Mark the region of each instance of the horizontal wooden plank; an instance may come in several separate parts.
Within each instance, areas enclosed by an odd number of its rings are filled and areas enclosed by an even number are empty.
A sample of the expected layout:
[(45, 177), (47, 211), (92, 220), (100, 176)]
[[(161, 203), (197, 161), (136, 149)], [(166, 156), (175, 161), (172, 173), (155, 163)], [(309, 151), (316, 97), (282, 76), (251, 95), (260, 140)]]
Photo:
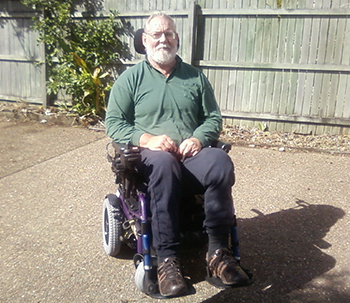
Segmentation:
[[(124, 18), (147, 18), (154, 12), (146, 11), (139, 11), (135, 12), (125, 11), (117, 11), (118, 16)], [(162, 12), (173, 17), (181, 17), (190, 15), (188, 10), (176, 10), (174, 11), (162, 11)], [(97, 13), (99, 14), (96, 18), (103, 17), (109, 17), (111, 13), (108, 11), (101, 11)], [(84, 18), (84, 16), (79, 12), (75, 12), (73, 16), (75, 17), (73, 18)]]
[(7, 19), (13, 19), (17, 18), (21, 19), (26, 18), (31, 18), (37, 15), (37, 13), (33, 11), (34, 12), (1, 12), (0, 10), (0, 18)]
[[(314, 16), (333, 17), (350, 16), (350, 9), (314, 9), (310, 10), (306, 9), (202, 9), (199, 15), (208, 16)], [(38, 14), (34, 12), (0, 12), (0, 18), (30, 18)], [(118, 16), (126, 18), (147, 17), (152, 13), (149, 11), (128, 12), (118, 11)], [(175, 10), (173, 11), (165, 11), (166, 14), (173, 16), (189, 16), (189, 10)], [(97, 17), (108, 17), (111, 13), (108, 11), (99, 11)], [(79, 12), (75, 12), (73, 16), (76, 18), (83, 18), (83, 15)]]
[[(0, 18), (8, 19), (17, 18), (31, 18), (39, 14), (36, 12), (0, 12)], [(152, 12), (148, 11), (128, 12), (119, 12), (118, 10), (118, 16), (124, 18), (148, 18)], [(165, 13), (174, 17), (184, 17), (189, 15), (189, 11), (175, 10), (177, 11), (168, 11), (163, 13)], [(108, 11), (100, 11), (102, 12), (98, 12), (98, 16), (95, 17), (96, 19), (101, 18), (106, 18), (110, 16), (112, 14)], [(83, 14), (80, 12), (74, 12), (73, 17), (79, 19), (84, 18)]]
[(199, 67), (227, 68), (255, 69), (278, 70), (285, 70), (308, 71), (315, 71), (338, 72), (350, 72), (350, 65), (346, 65), (308, 64), (299, 64), (295, 63), (291, 64), (287, 63), (265, 63), (243, 62), (217, 61), (199, 60), (195, 60), (194, 64)]
[[(350, 16), (350, 10), (348, 9), (276, 9), (202, 9), (199, 15), (208, 16), (316, 16), (333, 17)], [(0, 12), (0, 18), (30, 18), (36, 15), (38, 13), (34, 12)], [(120, 11), (118, 13), (120, 17), (130, 18), (139, 17), (148, 17), (151, 12), (149, 11), (126, 12)], [(163, 11), (167, 14), (174, 16), (188, 16), (189, 12), (188, 10), (173, 10), (171, 11)], [(110, 11), (98, 11), (98, 16), (106, 17), (110, 15)], [(73, 16), (77, 18), (81, 18), (84, 16), (79, 12), (75, 12)]]
[[(226, 61), (215, 61), (195, 60), (194, 65), (198, 67), (213, 68), (251, 69), (274, 70), (286, 70), (307, 71), (311, 71), (342, 72), (350, 72), (350, 65), (335, 65), (297, 64), (280, 64), (272, 63), (274, 64), (262, 63), (238, 62), (233, 63)], [(127, 61), (121, 60), (123, 65), (131, 66), (139, 63), (143, 59), (136, 59), (131, 61)], [(1, 55), (0, 58), (1, 61)]]
[(259, 120), (269, 120), (281, 122), (300, 123), (306, 123), (327, 125), (338, 126), (350, 126), (350, 119), (340, 118), (329, 118), (315, 117), (311, 117), (288, 115), (269, 114), (265, 113), (245, 112), (235, 112), (228, 110), (222, 110), (221, 113), (224, 118), (246, 119)]
[[(123, 11), (119, 12), (119, 14), (120, 17), (126, 17), (124, 18), (131, 17), (148, 17), (153, 13), (152, 11), (136, 12), (124, 12)], [(169, 11), (161, 11), (164, 13), (171, 16), (175, 17), (188, 16), (189, 14), (189, 10), (173, 10)]]
[(40, 59), (41, 58), (34, 58), (22, 57), (7, 55), (1, 55), (0, 53), (0, 61), (18, 62), (29, 63), (37, 63), (41, 62)]
[(33, 103), (43, 104), (43, 100), (41, 98), (29, 97), (19, 97), (15, 96), (1, 95), (0, 93), (0, 101), (20, 102)]
[(201, 9), (201, 15), (206, 16), (319, 16), (327, 17), (338, 16), (336, 17), (343, 16), (350, 16), (350, 9)]

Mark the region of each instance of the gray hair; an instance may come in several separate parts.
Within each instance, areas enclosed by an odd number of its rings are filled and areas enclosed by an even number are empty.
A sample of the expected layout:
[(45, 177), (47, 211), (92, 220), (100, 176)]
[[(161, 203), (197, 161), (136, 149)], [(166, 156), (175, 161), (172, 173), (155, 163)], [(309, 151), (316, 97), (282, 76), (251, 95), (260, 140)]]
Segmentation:
[(160, 17), (168, 19), (172, 24), (175, 32), (176, 32), (176, 25), (173, 19), (173, 18), (166, 14), (162, 12), (157, 12), (153, 14), (147, 19), (147, 20), (144, 26), (144, 29), (145, 33), (148, 33), (150, 29), (149, 24), (150, 26), (150, 22), (155, 18), (156, 18)]

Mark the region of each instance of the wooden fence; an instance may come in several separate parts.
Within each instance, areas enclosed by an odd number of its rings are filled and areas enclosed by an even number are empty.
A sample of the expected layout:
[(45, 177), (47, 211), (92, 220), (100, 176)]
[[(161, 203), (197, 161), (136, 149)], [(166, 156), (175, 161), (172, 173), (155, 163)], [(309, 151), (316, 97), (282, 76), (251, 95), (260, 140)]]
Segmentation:
[[(121, 16), (131, 22), (135, 29), (140, 28), (150, 13), (158, 9), (174, 16), (181, 41), (179, 53), (184, 60), (198, 66), (208, 77), (214, 88), (218, 102), (227, 123), (254, 126), (265, 124), (270, 130), (291, 131), (303, 133), (329, 133), (333, 134), (350, 133), (350, 0), (291, 0), (287, 1), (281, 0), (218, 0), (178, 1), (104, 0), (102, 15), (113, 9), (117, 9)], [(0, 33), (0, 69), (1, 81), (0, 98), (12, 100), (19, 98), (36, 102), (44, 100), (44, 65), (33, 64), (44, 60), (43, 47), (35, 45), (36, 34), (29, 29), (31, 13), (22, 11), (13, 13), (7, 7), (7, 12), (2, 14)], [(131, 62), (125, 62), (128, 66), (143, 59), (135, 53), (135, 59)]]
[(31, 29), (34, 12), (27, 9), (17, 1), (1, 1), (0, 4), (0, 100), (11, 101), (19, 101), (46, 104), (45, 69), (45, 50), (44, 45), (37, 43), (38, 34)]
[[(334, 1), (303, 1), (287, 1), (290, 7), (259, 8), (257, 0), (255, 7), (203, 9), (199, 20), (203, 45), (201, 54), (197, 52), (195, 64), (201, 67), (214, 85), (223, 115), (232, 119), (233, 124), (248, 124), (244, 120), (265, 122), (270, 129), (308, 133), (334, 133), (349, 132), (350, 120), (350, 42), (349, 1), (338, 1), (338, 7), (334, 7)], [(298, 3), (299, 7), (293, 6), (292, 2)], [(309, 8), (306, 3), (312, 3)]]

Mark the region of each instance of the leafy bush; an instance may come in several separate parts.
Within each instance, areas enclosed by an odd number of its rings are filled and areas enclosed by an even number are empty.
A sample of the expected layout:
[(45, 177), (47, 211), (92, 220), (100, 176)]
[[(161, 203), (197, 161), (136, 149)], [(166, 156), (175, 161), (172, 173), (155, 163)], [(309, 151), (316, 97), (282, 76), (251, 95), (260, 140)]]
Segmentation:
[[(49, 94), (57, 94), (61, 88), (72, 97), (72, 109), (80, 115), (94, 115), (103, 116), (105, 111), (106, 95), (110, 89), (113, 81), (112, 72), (117, 66), (121, 67), (121, 59), (132, 59), (127, 43), (122, 41), (122, 36), (131, 34), (131, 25), (118, 18), (116, 11), (111, 11), (108, 17), (97, 17), (95, 7), (102, 1), (87, 0), (83, 1), (41, 0), (21, 0), (23, 4), (31, 7), (40, 13), (34, 20), (34, 27), (39, 33), (39, 42), (46, 44), (46, 60), (48, 77), (47, 90)], [(85, 11), (81, 12), (84, 18), (74, 16), (79, 7), (85, 7)]]

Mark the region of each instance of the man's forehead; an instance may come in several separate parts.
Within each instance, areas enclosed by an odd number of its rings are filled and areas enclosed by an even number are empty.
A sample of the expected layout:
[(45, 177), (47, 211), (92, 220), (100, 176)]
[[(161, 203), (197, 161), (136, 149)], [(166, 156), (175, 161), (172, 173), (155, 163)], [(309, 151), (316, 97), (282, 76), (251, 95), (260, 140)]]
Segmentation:
[(153, 19), (152, 19), (149, 25), (149, 26), (152, 31), (156, 31), (161, 30), (161, 31), (168, 30), (174, 30), (173, 24), (168, 18), (162, 17), (157, 17)]

